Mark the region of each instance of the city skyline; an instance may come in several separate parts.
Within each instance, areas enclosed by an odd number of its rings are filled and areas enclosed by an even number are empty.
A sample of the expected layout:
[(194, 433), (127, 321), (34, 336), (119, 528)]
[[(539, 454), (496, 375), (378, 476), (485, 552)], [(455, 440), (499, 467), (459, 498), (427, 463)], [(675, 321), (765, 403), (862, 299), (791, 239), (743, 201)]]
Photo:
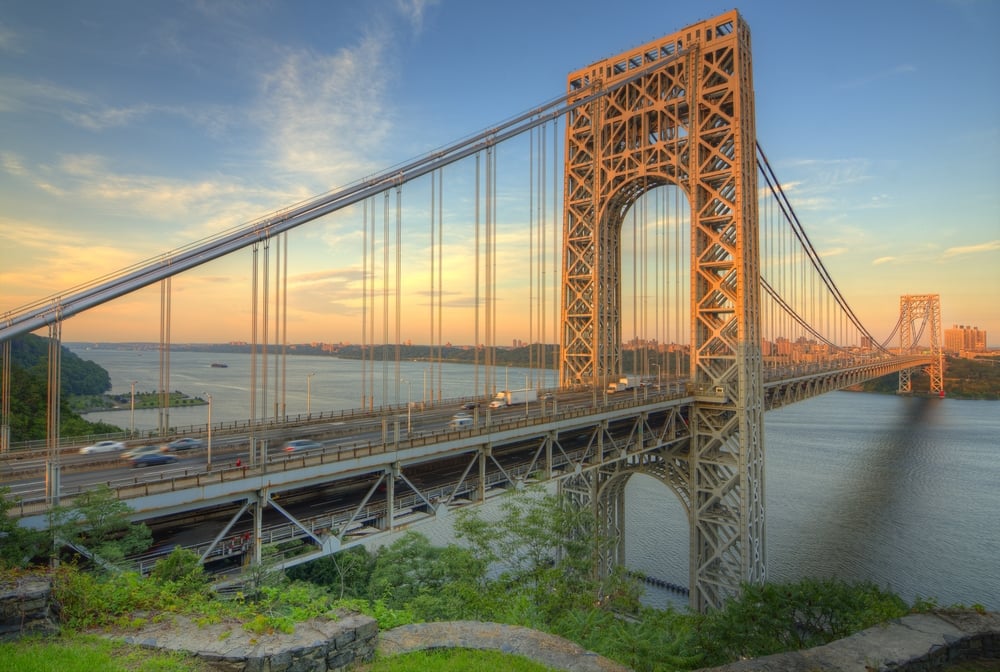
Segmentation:
[[(663, 13), (661, 3), (634, 3), (628, 16), (647, 20), (608, 21), (606, 6), (507, 4), (502, 13), (473, 3), (383, 1), (360, 7), (178, 4), (165, 8), (104, 2), (52, 12), (22, 2), (9, 5), (0, 19), (0, 193), (8, 206), (0, 221), (0, 313), (186, 245), (463, 137), (561, 94), (569, 71), (731, 8), (714, 2)], [(1000, 50), (990, 31), (1000, 17), (1000, 7), (984, 0), (918, 2), (904, 12), (875, 3), (848, 3), (829, 8), (749, 1), (739, 8), (752, 30), (758, 136), (831, 275), (862, 321), (879, 338), (891, 332), (902, 294), (940, 293), (944, 324), (976, 324), (1000, 346), (1000, 215), (997, 89), (982, 83), (1000, 79)], [(356, 302), (360, 269), (347, 252), (361, 247), (356, 213), (317, 221), (289, 234), (289, 342), (360, 340), (362, 325)], [(174, 279), (172, 340), (212, 342), (246, 339), (250, 327), (241, 312), (218, 309), (248, 303), (246, 255)], [(156, 340), (160, 290), (152, 287), (64, 323), (67, 341)], [(496, 343), (559, 339), (529, 335), (525, 313), (510, 298), (529, 274), (519, 247), (511, 246), (497, 263), (509, 279)], [(467, 268), (455, 261), (447, 271), (444, 341), (472, 343)], [(408, 289), (407, 309), (417, 311), (399, 340), (428, 342), (421, 287)], [(504, 240), (528, 236), (521, 212), (505, 217)], [(469, 237), (456, 232), (445, 242), (458, 258)], [(942, 83), (955, 93), (952, 106), (941, 100)], [(958, 53), (964, 68), (940, 55)]]

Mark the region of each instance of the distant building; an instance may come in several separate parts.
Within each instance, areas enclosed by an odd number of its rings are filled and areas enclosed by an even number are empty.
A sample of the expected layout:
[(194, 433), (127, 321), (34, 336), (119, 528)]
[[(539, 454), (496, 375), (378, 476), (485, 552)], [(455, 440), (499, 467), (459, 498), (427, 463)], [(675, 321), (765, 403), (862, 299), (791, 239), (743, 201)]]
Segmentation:
[(952, 328), (944, 330), (944, 349), (949, 352), (959, 354), (963, 352), (982, 352), (986, 351), (987, 334), (985, 330), (981, 330), (974, 326), (954, 325)]

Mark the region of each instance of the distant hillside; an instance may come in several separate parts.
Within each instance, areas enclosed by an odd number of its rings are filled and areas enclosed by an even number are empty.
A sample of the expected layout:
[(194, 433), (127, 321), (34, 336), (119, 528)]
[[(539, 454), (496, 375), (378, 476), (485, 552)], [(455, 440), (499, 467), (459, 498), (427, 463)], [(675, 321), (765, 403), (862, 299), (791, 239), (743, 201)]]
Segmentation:
[[(46, 439), (47, 417), (49, 339), (29, 334), (11, 340), (11, 442)], [(60, 422), (61, 435), (65, 437), (121, 432), (121, 428), (105, 423), (88, 422), (70, 410), (67, 402), (69, 395), (84, 394), (103, 394), (111, 389), (110, 377), (107, 371), (95, 363), (83, 360), (62, 345), (61, 362), (61, 389)]]

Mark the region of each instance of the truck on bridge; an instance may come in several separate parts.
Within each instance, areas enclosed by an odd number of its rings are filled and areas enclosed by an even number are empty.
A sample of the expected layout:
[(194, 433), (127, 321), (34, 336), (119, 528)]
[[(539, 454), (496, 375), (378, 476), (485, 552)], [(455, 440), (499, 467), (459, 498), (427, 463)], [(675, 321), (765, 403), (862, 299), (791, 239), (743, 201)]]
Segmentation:
[(534, 389), (523, 389), (521, 390), (508, 390), (498, 392), (494, 400), (489, 403), (489, 408), (499, 408), (516, 405), (532, 403), (538, 401), (537, 391)]
[(640, 386), (640, 377), (635, 375), (629, 376), (621, 376), (617, 382), (610, 382), (608, 386), (608, 393), (612, 393), (626, 391)]

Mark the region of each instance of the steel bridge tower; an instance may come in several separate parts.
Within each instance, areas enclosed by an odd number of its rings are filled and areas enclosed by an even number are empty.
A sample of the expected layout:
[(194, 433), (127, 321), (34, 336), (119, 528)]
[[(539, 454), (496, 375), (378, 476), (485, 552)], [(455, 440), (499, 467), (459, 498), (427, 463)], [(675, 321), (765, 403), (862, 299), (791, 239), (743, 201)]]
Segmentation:
[(654, 464), (632, 465), (629, 475), (583, 474), (566, 487), (589, 502), (608, 541), (599, 552), (603, 571), (624, 559), (623, 530), (624, 484), (631, 473), (651, 473), (672, 488), (688, 511), (690, 527), (690, 586), (692, 607), (702, 610), (721, 606), (745, 582), (761, 582), (765, 579), (764, 458), (755, 117), (749, 28), (738, 12), (732, 11), (569, 74), (570, 102), (582, 103), (567, 115), (563, 237), (561, 385), (603, 387), (622, 373), (621, 226), (628, 209), (646, 191), (671, 183), (686, 193), (691, 211), (691, 379), (697, 397), (688, 417), (692, 438)]
[[(900, 354), (910, 353), (917, 346), (928, 325), (930, 326), (929, 345), (932, 362), (926, 369), (930, 380), (929, 391), (940, 395), (944, 394), (943, 377), (942, 331), (940, 297), (935, 293), (925, 295), (904, 295), (900, 297)], [(899, 373), (898, 393), (912, 393), (911, 376), (913, 369), (902, 369)]]

